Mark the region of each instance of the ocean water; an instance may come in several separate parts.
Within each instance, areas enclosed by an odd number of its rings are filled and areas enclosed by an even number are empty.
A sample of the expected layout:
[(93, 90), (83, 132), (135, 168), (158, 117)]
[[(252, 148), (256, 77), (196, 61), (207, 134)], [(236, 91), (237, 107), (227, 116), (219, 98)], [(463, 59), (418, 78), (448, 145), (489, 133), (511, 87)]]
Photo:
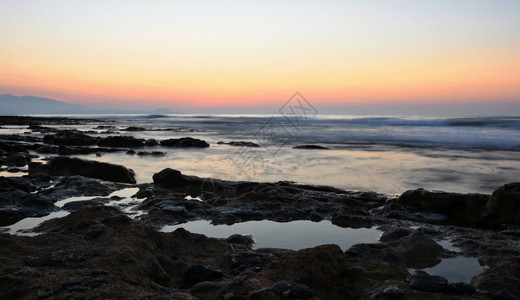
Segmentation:
[[(330, 185), (350, 190), (373, 191), (390, 194), (399, 194), (409, 189), (422, 188), (455, 192), (469, 192), (490, 193), (502, 184), (520, 180), (520, 117), (464, 117), (458, 118), (313, 115), (197, 115), (180, 114), (176, 115), (94, 115), (72, 116), (113, 120), (113, 133), (158, 140), (188, 136), (205, 140), (211, 145), (208, 149), (155, 147), (142, 150), (149, 151), (163, 151), (167, 154), (161, 157), (141, 156), (116, 153), (104, 154), (100, 157), (87, 155), (81, 157), (126, 165), (135, 171), (139, 182), (151, 182), (153, 174), (167, 167), (177, 169), (185, 174), (231, 180), (274, 181), (285, 180), (310, 184)], [(104, 129), (95, 128), (98, 124), (75, 126), (58, 126), (62, 128), (74, 128), (87, 131), (96, 130), (99, 136), (107, 136)], [(231, 146), (217, 142), (248, 141), (261, 145), (257, 148)], [(328, 148), (316, 150), (292, 148), (296, 145), (318, 145)], [(7, 126), (0, 133), (17, 132), (26, 132), (23, 127)], [(129, 126), (144, 127), (147, 131), (123, 131)]]

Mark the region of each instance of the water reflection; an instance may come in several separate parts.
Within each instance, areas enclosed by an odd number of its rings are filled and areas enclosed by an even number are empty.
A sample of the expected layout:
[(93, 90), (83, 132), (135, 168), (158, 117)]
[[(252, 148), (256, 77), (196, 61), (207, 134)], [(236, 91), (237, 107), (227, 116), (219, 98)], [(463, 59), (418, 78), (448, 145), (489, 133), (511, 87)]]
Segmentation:
[(229, 225), (212, 225), (208, 220), (198, 220), (182, 224), (169, 226), (165, 226), (160, 230), (163, 232), (171, 232), (179, 228), (183, 228), (191, 232), (203, 234), (210, 237), (222, 238), (226, 238), (234, 234), (251, 235), (255, 241), (254, 248), (281, 248), (297, 250), (324, 244), (337, 244), (344, 250), (346, 250), (355, 244), (362, 243), (377, 243), (382, 231), (372, 228), (364, 228), (356, 229), (339, 227), (326, 220), (318, 222), (306, 221), (294, 221), (283, 223), (266, 220), (258, 221), (251, 221)]
[(457, 282), (470, 282), (473, 277), (481, 273), (486, 269), (485, 266), (482, 266), (476, 257), (457, 256), (457, 257), (441, 259), (443, 260), (435, 266), (429, 268), (421, 269), (431, 275), (437, 275), (441, 276), (445, 278), (450, 282), (456, 283)]

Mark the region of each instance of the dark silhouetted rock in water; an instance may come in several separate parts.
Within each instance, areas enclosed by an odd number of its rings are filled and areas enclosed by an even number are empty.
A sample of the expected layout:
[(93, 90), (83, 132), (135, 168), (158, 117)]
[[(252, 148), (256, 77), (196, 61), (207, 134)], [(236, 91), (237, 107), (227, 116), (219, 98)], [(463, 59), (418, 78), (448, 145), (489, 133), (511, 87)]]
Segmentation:
[(169, 168), (167, 168), (155, 174), (154, 173), (153, 178), (154, 184), (161, 187), (170, 189), (182, 192), (200, 192), (203, 184), (203, 180), (195, 176), (189, 176), (183, 175), (180, 171)]
[(165, 156), (166, 154), (165, 152), (157, 151), (151, 151), (153, 152), (147, 151), (140, 151), (136, 154), (139, 156)]
[(438, 224), (450, 224), (460, 226), (473, 226), (495, 228), (502, 228), (506, 225), (520, 225), (520, 183), (509, 183), (496, 190), (491, 196), (482, 194), (465, 194), (451, 193), (436, 191), (429, 191), (422, 189), (410, 190), (405, 192), (394, 202), (386, 203), (382, 213), (387, 217), (412, 220), (422, 222)]
[(46, 167), (49, 175), (54, 176), (64, 176), (77, 175), (109, 181), (127, 183), (136, 183), (134, 171), (132, 170), (120, 165), (94, 161), (85, 160), (77, 158), (63, 157), (52, 157)]
[(495, 219), (499, 222), (504, 223), (512, 223), (520, 226), (520, 182), (504, 184), (492, 194), (485, 207), (487, 216), (490, 220)]
[(100, 146), (107, 147), (142, 147), (144, 144), (144, 140), (135, 138), (130, 136), (109, 136), (98, 141), (98, 145)]
[(44, 143), (55, 145), (75, 146), (79, 146), (96, 145), (97, 139), (93, 137), (79, 132), (71, 131), (65, 131), (57, 134), (49, 135), (45, 135), (43, 139)]
[(137, 127), (129, 126), (131, 127), (127, 127), (127, 128), (123, 130), (128, 131), (146, 131), (146, 128), (141, 127)]
[[(474, 225), (482, 222), (482, 215), (485, 205), (489, 198), (489, 195), (479, 194), (464, 194), (430, 191), (422, 189), (405, 191), (397, 200), (397, 204), (407, 206), (424, 212), (419, 215), (414, 214), (413, 219), (430, 223), (448, 223), (458, 225)], [(429, 214), (425, 212), (432, 212), (436, 214)], [(446, 220), (443, 216), (447, 216)]]
[(220, 141), (216, 144), (226, 144), (231, 146), (244, 147), (259, 147), (261, 146), (257, 144), (252, 142), (244, 141), (236, 141), (226, 142)]
[(27, 154), (21, 153), (16, 153), (9, 155), (4, 159), (2, 161), (0, 158), (0, 165), (3, 164), (7, 166), (23, 167), (24, 166), (30, 161), (30, 156), (29, 158)]
[(293, 147), (295, 149), (301, 149), (318, 150), (326, 150), (331, 148), (321, 146), (319, 145), (298, 145)]
[(179, 139), (174, 138), (160, 141), (160, 145), (164, 146), (173, 147), (200, 147), (202, 148), (209, 147), (208, 143), (202, 140), (189, 137), (186, 137), (182, 138), (177, 138)]

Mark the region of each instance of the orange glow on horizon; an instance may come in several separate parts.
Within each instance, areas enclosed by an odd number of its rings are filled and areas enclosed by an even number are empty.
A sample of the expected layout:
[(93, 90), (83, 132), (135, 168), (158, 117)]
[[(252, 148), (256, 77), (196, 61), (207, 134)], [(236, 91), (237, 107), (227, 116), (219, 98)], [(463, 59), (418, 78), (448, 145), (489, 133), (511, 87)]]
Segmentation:
[[(459, 49), (437, 53), (401, 54), (367, 60), (346, 54), (325, 58), (310, 60), (306, 57), (294, 57), (288, 62), (283, 61), (284, 56), (276, 58), (259, 56), (257, 60), (238, 57), (235, 62), (228, 56), (209, 58), (202, 61), (174, 58), (161, 62), (151, 59), (136, 61), (122, 55), (109, 64), (102, 59), (85, 57), (82, 61), (69, 57), (59, 59), (34, 52), (10, 57), (0, 57), (0, 91), (49, 97), (71, 103), (81, 103), (109, 101), (114, 103), (151, 102), (161, 106), (224, 107), (267, 105), (275, 105), (296, 90), (300, 91), (309, 98), (324, 104), (386, 103), (449, 102), (481, 101), (493, 99), (514, 101), (520, 99), (520, 48), (496, 50), (463, 51)], [(219, 59), (225, 58), (223, 64)]]

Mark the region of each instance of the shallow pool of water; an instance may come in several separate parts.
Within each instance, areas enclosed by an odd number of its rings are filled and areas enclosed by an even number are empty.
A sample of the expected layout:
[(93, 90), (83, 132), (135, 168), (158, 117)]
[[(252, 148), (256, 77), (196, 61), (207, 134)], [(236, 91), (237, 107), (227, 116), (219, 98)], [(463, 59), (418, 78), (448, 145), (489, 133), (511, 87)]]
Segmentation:
[[(420, 269), (431, 275), (436, 275), (444, 277), (451, 283), (464, 282), (469, 283), (473, 277), (483, 272), (486, 268), (486, 266), (481, 264), (476, 257), (468, 257), (460, 255), (459, 256), (448, 258), (443, 258), (440, 263), (430, 268)], [(446, 249), (459, 253), (463, 250), (458, 247), (454, 246), (450, 240), (437, 240), (436, 242)], [(414, 273), (415, 269), (409, 269), (410, 273)]]
[(14, 224), (7, 227), (8, 229), (7, 233), (14, 234), (18, 235), (33, 236), (37, 235), (39, 233), (31, 232), (30, 230), (45, 221), (66, 216), (71, 213), (65, 211), (60, 211), (53, 212), (43, 217), (33, 217), (25, 218)]
[(450, 282), (455, 283), (460, 282), (464, 282), (469, 283), (473, 277), (483, 272), (487, 268), (479, 263), (478, 258), (474, 257), (457, 256), (452, 258), (444, 258), (440, 263), (433, 267), (421, 269), (431, 275), (437, 275), (441, 276), (445, 278)]
[[(130, 198), (138, 192), (139, 188), (125, 188), (115, 191), (107, 196), (81, 196), (71, 197), (58, 201), (54, 204), (56, 207), (61, 208), (66, 204), (70, 202), (91, 200), (97, 198), (106, 198), (111, 200), (105, 205), (110, 206), (115, 206), (132, 218), (139, 216), (146, 212), (135, 209), (140, 204), (141, 200)], [(31, 217), (23, 219), (12, 225), (4, 227), (0, 227), (0, 232), (3, 232), (18, 235), (34, 236), (39, 233), (31, 232), (31, 230), (41, 224), (42, 222), (56, 218), (60, 218), (68, 215), (70, 212), (64, 210), (60, 210), (41, 217)], [(117, 197), (119, 198), (111, 199), (113, 197)]]
[(374, 228), (364, 228), (356, 229), (339, 227), (334, 225), (329, 221), (325, 220), (318, 222), (306, 221), (276, 222), (267, 220), (257, 221), (251, 221), (229, 225), (214, 225), (206, 220), (198, 220), (182, 224), (168, 226), (164, 226), (161, 230), (163, 232), (171, 232), (179, 228), (183, 228), (190, 232), (203, 234), (210, 237), (222, 238), (226, 238), (234, 234), (251, 235), (255, 242), (253, 248), (281, 248), (297, 250), (325, 244), (337, 244), (344, 250), (346, 250), (355, 244), (362, 243), (377, 243), (382, 232)]

